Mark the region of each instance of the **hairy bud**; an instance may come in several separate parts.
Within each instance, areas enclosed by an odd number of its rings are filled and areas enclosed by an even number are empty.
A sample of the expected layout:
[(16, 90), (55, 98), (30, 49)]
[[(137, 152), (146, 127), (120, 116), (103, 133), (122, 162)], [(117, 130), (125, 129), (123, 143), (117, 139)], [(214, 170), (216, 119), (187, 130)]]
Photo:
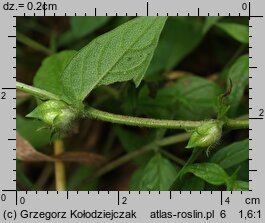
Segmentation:
[(55, 129), (64, 130), (68, 127), (75, 118), (76, 116), (76, 112), (72, 107), (68, 106), (65, 102), (61, 101), (54, 100), (50, 100), (41, 104), (30, 113), (25, 117), (27, 117), (39, 119), (41, 120), (50, 126)]
[(218, 121), (214, 121), (210, 122), (207, 122), (204, 124), (195, 129), (190, 139), (186, 148), (203, 147), (208, 147), (212, 145), (218, 141), (221, 138), (222, 134), (222, 123)]

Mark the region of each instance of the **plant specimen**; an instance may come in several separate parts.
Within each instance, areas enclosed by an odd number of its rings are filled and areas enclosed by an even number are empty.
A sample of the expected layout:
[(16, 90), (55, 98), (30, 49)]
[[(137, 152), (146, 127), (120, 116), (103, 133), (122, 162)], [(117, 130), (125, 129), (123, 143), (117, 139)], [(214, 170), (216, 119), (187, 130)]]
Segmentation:
[[(28, 118), (37, 119), (44, 123), (46, 129), (41, 131), (48, 131), (50, 143), (54, 140), (55, 154), (42, 159), (56, 162), (56, 169), (58, 190), (73, 188), (78, 189), (84, 184), (92, 182), (118, 167), (135, 159), (141, 166), (131, 177), (130, 189), (137, 190), (203, 190), (210, 186), (230, 190), (247, 190), (248, 183), (240, 177), (240, 165), (248, 159), (248, 142), (244, 133), (243, 138), (235, 142), (228, 141), (222, 144), (223, 137), (239, 130), (249, 129), (248, 116), (245, 116), (242, 100), (248, 81), (248, 56), (245, 52), (247, 30), (245, 26), (230, 22), (219, 22), (221, 18), (209, 17), (203, 20), (183, 18), (151, 17), (140, 17), (131, 19), (105, 33), (94, 38), (80, 50), (66, 50), (56, 53), (44, 47), (34, 48), (50, 55), (45, 59), (35, 75), (32, 86), (19, 82), (15, 83), (18, 90), (36, 97), (38, 105), (25, 116)], [(224, 68), (222, 73), (213, 80), (182, 72), (168, 72), (161, 76), (162, 71), (170, 71), (190, 52), (200, 43), (212, 26), (218, 29), (218, 35), (228, 35), (230, 41), (239, 41), (241, 44), (235, 55)], [(102, 156), (72, 151), (71, 155), (63, 150), (63, 139), (73, 135), (77, 124), (87, 119), (113, 123), (106, 139), (105, 149)], [(71, 18), (72, 31), (65, 34), (70, 42), (82, 38), (107, 24), (111, 19), (107, 17)], [(87, 165), (94, 166), (93, 160), (100, 160), (97, 170), (81, 171), (85, 173), (75, 187), (66, 182), (64, 162), (78, 160), (83, 163), (85, 156)], [(128, 153), (114, 159), (107, 159), (112, 155), (110, 151), (116, 137)], [(190, 155), (185, 161), (165, 148), (177, 144), (181, 145), (181, 150)], [(148, 128), (152, 130), (144, 137), (120, 126), (134, 126), (140, 130)], [(30, 46), (33, 41), (27, 42), (21, 33), (17, 39)], [(80, 21), (84, 22), (91, 28), (82, 30)], [(28, 148), (28, 153), (40, 156), (33, 148)], [(19, 158), (30, 161), (28, 157), (21, 158), (21, 153)], [(152, 86), (156, 86), (152, 97)], [(194, 36), (190, 36), (190, 32), (194, 32)], [(115, 108), (118, 103), (119, 109)], [(181, 144), (188, 141), (186, 145)]]

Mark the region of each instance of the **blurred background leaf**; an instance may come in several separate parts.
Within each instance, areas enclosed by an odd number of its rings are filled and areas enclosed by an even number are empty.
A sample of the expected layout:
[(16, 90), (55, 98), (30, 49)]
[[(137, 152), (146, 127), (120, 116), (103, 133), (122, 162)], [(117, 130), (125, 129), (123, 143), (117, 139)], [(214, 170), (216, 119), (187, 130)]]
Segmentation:
[[(150, 142), (152, 138), (147, 136), (139, 135), (133, 132), (129, 131), (124, 128), (118, 127), (117, 126), (114, 130), (114, 131), (118, 138), (122, 146), (126, 151), (128, 153), (132, 152), (138, 149), (139, 149)], [(150, 159), (151, 155), (152, 154), (144, 154), (144, 155), (139, 157), (135, 159), (135, 162), (139, 164), (144, 164)]]
[(187, 173), (191, 173), (209, 183), (215, 185), (221, 185), (226, 183), (229, 178), (227, 174), (219, 165), (212, 163), (195, 163), (197, 164), (192, 164), (186, 167), (184, 172), (183, 174)]
[(112, 17), (106, 16), (96, 16), (98, 17), (92, 16), (76, 16), (74, 17), (70, 17), (71, 30), (73, 34), (76, 38), (80, 38), (85, 36), (104, 26), (107, 22), (111, 20)]
[(123, 107), (126, 112), (133, 113), (136, 115), (140, 115), (142, 114), (153, 117), (160, 118), (171, 118), (189, 120), (199, 120), (211, 117), (214, 115), (214, 106), (216, 98), (222, 91), (220, 87), (214, 82), (198, 76), (192, 75), (188, 75), (181, 78), (174, 83), (169, 84), (163, 88), (160, 88), (156, 93), (156, 98), (150, 97), (150, 91), (147, 86), (143, 86), (139, 91), (139, 93), (127, 95), (127, 97), (124, 101)]
[(228, 86), (229, 84), (229, 80), (231, 79), (233, 84), (231, 93), (228, 97), (230, 106), (231, 106), (229, 111), (230, 117), (234, 117), (236, 115), (237, 109), (239, 105), (245, 90), (248, 85), (249, 81), (249, 60), (248, 55), (244, 55), (239, 58), (236, 61), (232, 66), (228, 72), (227, 83)]
[(146, 75), (146, 79), (150, 78), (154, 78), (153, 76), (162, 72), (167, 71), (173, 68), (198, 45), (204, 35), (203, 30), (203, 21), (200, 20), (199, 17), (192, 17), (191, 19), (187, 17), (169, 17), (163, 30), (157, 47), (153, 58), (149, 67)]
[(31, 145), (35, 148), (39, 148), (44, 145), (48, 144), (50, 141), (50, 130), (46, 128), (45, 130), (45, 126), (46, 127), (44, 123), (40, 121), (32, 119), (24, 118), (17, 114), (16, 117), (16, 125), (17, 130), (21, 136), (28, 140)]
[(224, 147), (219, 150), (214, 154), (212, 156), (210, 160), (211, 162), (219, 164), (219, 165), (225, 169), (235, 166), (236, 166), (244, 161), (248, 160), (249, 156), (249, 140), (247, 139), (241, 141), (235, 142), (229, 145)]
[(139, 182), (139, 186), (140, 190), (147, 191), (154, 190), (161, 191), (168, 190), (170, 186), (173, 182), (177, 174), (177, 170), (175, 166), (169, 161), (161, 156), (160, 154), (156, 154), (146, 165), (143, 170), (140, 181)]
[(248, 27), (244, 25), (232, 23), (219, 22), (214, 25), (219, 28), (239, 42), (247, 44), (249, 41), (249, 34)]
[(72, 50), (73, 51), (61, 51), (61, 52), (48, 57), (44, 59), (34, 78), (33, 82), (34, 86), (48, 91), (53, 93), (57, 95), (63, 95), (61, 80), (60, 78), (63, 71), (75, 54), (77, 52)]

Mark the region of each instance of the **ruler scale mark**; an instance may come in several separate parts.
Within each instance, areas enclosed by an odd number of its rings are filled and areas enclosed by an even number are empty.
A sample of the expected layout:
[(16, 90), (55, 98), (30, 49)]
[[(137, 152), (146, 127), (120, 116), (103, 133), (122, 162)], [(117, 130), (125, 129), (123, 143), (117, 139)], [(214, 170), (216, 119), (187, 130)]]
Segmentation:
[(249, 19), (250, 21), (251, 15), (251, 4), (252, 3), (248, 2), (248, 9)]
[(263, 18), (265, 16), (259, 15), (251, 15), (251, 18)]
[(15, 195), (16, 193), (15, 201), (16, 199), (16, 207), (18, 204), (18, 194), (17, 189)]

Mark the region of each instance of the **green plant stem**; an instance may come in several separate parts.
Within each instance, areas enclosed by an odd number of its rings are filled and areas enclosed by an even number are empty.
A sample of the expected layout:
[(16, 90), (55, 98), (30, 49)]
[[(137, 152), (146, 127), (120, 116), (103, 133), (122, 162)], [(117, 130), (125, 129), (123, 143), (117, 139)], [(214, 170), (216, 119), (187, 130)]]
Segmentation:
[[(65, 170), (65, 166), (63, 161), (61, 161), (57, 160), (56, 162), (55, 160), (55, 187), (57, 191), (65, 191), (66, 189), (66, 183)], [(59, 155), (63, 153), (64, 151), (63, 141), (61, 140), (55, 140), (54, 145), (54, 153), (55, 155)]]
[(16, 82), (16, 89), (30, 94), (34, 96), (40, 97), (42, 99), (46, 99), (63, 100), (60, 97), (47, 91), (37, 88), (30, 86), (20, 82)]
[(227, 119), (225, 123), (225, 125), (231, 128), (232, 127), (234, 129), (240, 129), (249, 128), (249, 119)]
[(182, 142), (190, 138), (190, 137), (192, 133), (181, 133), (183, 134), (179, 134), (171, 136), (166, 137), (161, 139), (157, 141), (156, 145), (160, 147), (171, 145), (177, 143)]
[(132, 126), (145, 127), (156, 128), (160, 128), (181, 129), (186, 129), (195, 128), (199, 126), (205, 122), (201, 121), (185, 121), (167, 120), (163, 120), (147, 118), (142, 118), (129, 116), (114, 114), (106, 112), (90, 107), (87, 106), (85, 109), (85, 116), (87, 117), (96, 119), (113, 123), (122, 124)]
[[(147, 118), (143, 118), (114, 114), (106, 112), (87, 106), (86, 108), (85, 106), (84, 116), (87, 117), (109, 122), (114, 123), (127, 125), (132, 126), (144, 127), (155, 128), (179, 129), (193, 129), (198, 127), (205, 123), (210, 122), (212, 122), (212, 120), (206, 121), (193, 121), (171, 120), (164, 120)], [(225, 122), (224, 126), (229, 129), (238, 129), (247, 128), (249, 127), (248, 120), (239, 120), (227, 119), (227, 122)]]
[(194, 148), (192, 152), (192, 154), (189, 158), (188, 160), (182, 168), (178, 173), (173, 183), (170, 188), (170, 190), (180, 190), (180, 185), (182, 180), (182, 176), (184, 172), (187, 167), (188, 166), (192, 164), (204, 150), (201, 148)]
[[(146, 118), (135, 117), (116, 114), (114, 114), (99, 110), (92, 107), (86, 106), (83, 113), (84, 117), (93, 118), (100, 120), (118, 124), (122, 124), (132, 126), (144, 127), (155, 128), (180, 129), (193, 129), (198, 127), (205, 123), (214, 121), (213, 120), (205, 121), (194, 121), (172, 120), (166, 120)], [(44, 99), (63, 100), (58, 96), (53, 94), (47, 91), (37, 88), (18, 82), (16, 82), (16, 88), (22, 91)], [(223, 127), (230, 129), (238, 129), (249, 128), (249, 120), (235, 119), (226, 119)]]
[(167, 151), (161, 149), (160, 152), (166, 157), (170, 159), (176, 163), (182, 166), (186, 165), (185, 164), (185, 161), (176, 156), (172, 154)]
[(144, 154), (153, 150), (158, 146), (165, 146), (186, 141), (190, 138), (191, 133), (184, 133), (164, 138), (146, 145), (139, 149), (125, 155), (105, 165), (98, 169), (95, 173), (90, 176), (88, 180), (86, 180), (81, 184), (84, 184), (89, 181), (90, 182), (97, 178), (98, 178), (113, 170), (122, 165)]
[(47, 55), (52, 55), (54, 52), (50, 50), (50, 49), (35, 41), (26, 36), (19, 32), (17, 32), (16, 35), (17, 40), (22, 43), (34, 49), (44, 53)]

